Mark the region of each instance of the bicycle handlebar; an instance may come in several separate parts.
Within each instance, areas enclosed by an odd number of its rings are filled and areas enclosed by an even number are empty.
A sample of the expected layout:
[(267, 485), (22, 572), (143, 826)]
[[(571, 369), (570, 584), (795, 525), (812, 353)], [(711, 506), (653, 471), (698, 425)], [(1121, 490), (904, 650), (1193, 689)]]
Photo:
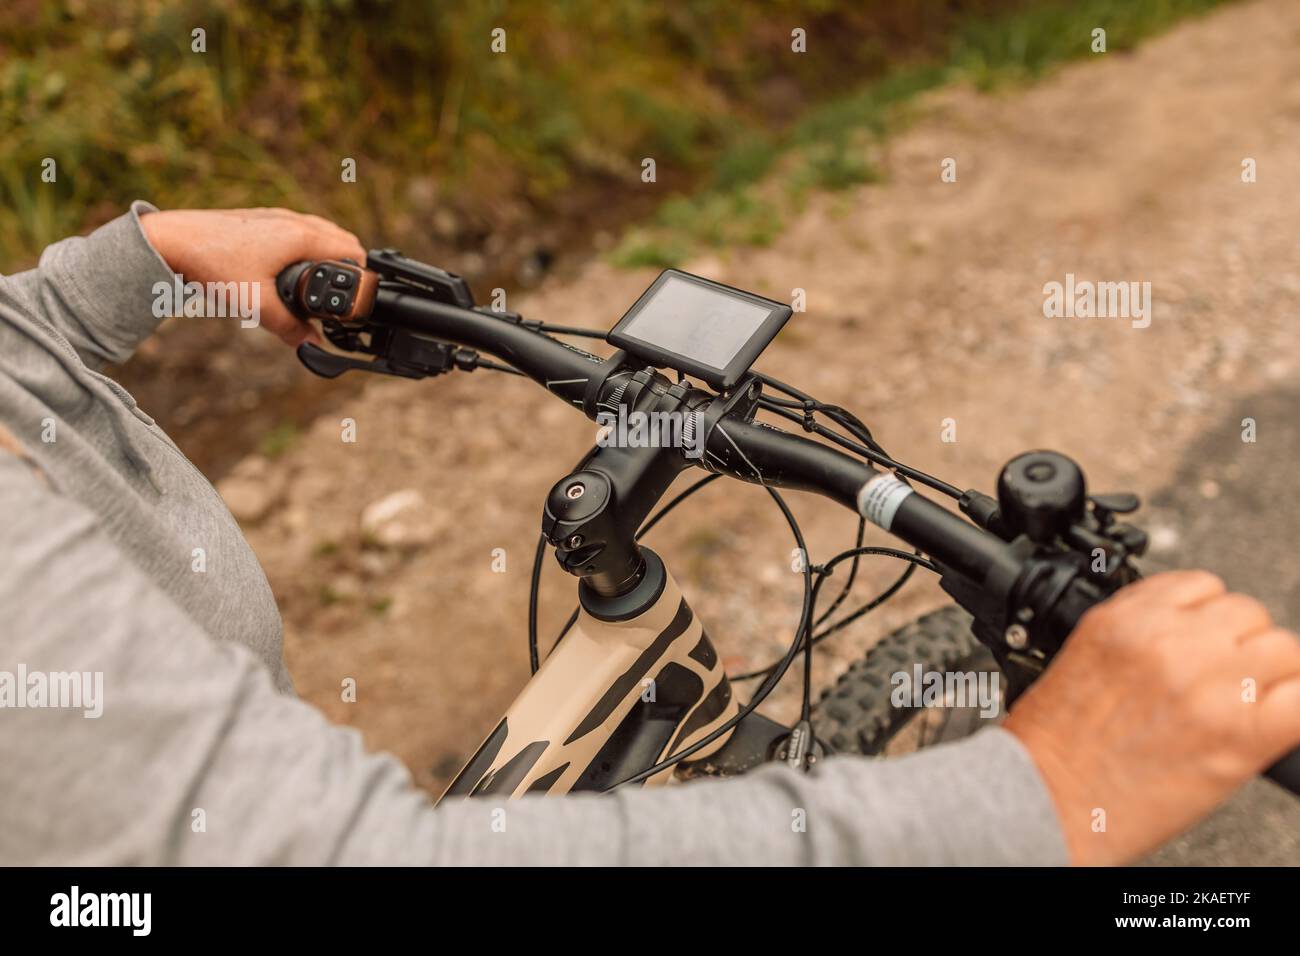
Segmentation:
[[(1002, 600), (1026, 588), (1027, 552), (915, 492), (899, 479), (831, 446), (754, 420), (727, 418), (708, 427), (700, 466), (752, 483), (818, 493), (849, 508), (930, 556), (937, 565)], [(633, 372), (615, 370), (606, 360), (550, 337), (514, 316), (440, 302), (399, 283), (380, 283), (375, 299), (374, 316), (376, 323), (487, 353), (501, 360), (594, 419), (599, 408), (615, 407)], [(1051, 596), (1048, 607), (1064, 637), (1087, 609), (1107, 596), (1077, 579)], [(1298, 747), (1266, 772), (1266, 776), (1300, 796), (1300, 751)], [(677, 387), (683, 407), (701, 410), (718, 398), (702, 389)], [(670, 386), (661, 375), (649, 385), (661, 393)]]
[[(572, 405), (583, 407), (589, 384), (604, 360), (518, 323), (487, 313), (456, 307), (390, 287), (379, 288), (376, 312), (384, 321), (485, 352), (503, 360)], [(821, 494), (857, 512), (860, 508), (859, 497), (864, 485), (883, 474), (870, 464), (827, 445), (759, 422), (729, 420), (710, 431), (701, 465), (744, 481)], [(899, 494), (902, 499), (884, 529), (976, 582), (1015, 580), (1022, 562), (1008, 544), (920, 494)], [(604, 405), (626, 382), (613, 375), (603, 385), (594, 405)], [(716, 397), (701, 389), (688, 389), (686, 404), (704, 405)]]

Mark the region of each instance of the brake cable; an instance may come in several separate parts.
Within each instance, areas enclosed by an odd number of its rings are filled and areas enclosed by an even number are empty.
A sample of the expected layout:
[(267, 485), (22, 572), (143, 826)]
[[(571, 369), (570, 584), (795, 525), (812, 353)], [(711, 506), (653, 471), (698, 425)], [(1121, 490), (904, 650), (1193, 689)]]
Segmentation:
[[(757, 708), (777, 686), (801, 649), (804, 657), (800, 722), (807, 724), (811, 715), (811, 677), (814, 646), (894, 596), (919, 566), (937, 572), (937, 568), (918, 551), (911, 553), (888, 547), (862, 547), (866, 521), (860, 518), (854, 548), (839, 553), (823, 566), (811, 565), (800, 527), (783, 498), (774, 489), (765, 487), (785, 516), (804, 560), (805, 597), (794, 641), (784, 657), (765, 668), (728, 678), (735, 681), (767, 675), (747, 704), (721, 727), (686, 749), (626, 779), (608, 786), (604, 792), (646, 779), (674, 765), (726, 733)], [(760, 406), (875, 463), (959, 500), (962, 491), (938, 478), (892, 459), (859, 418), (840, 406), (827, 404), (771, 376), (756, 372), (759, 381), (792, 397), (785, 399), (765, 395)], [(862, 555), (885, 555), (909, 562), (905, 571), (882, 593), (821, 632), (814, 631), (840, 607), (850, 593)], [(541, 566), (548, 540), (540, 535), (533, 563), (529, 602), (529, 657), (532, 674), (539, 669), (537, 622)], [(813, 619), (821, 588), (835, 566), (848, 558), (853, 560), (844, 586), (825, 612)], [(715, 473), (698, 480), (657, 511), (635, 535), (638, 540), (678, 505), (722, 474)], [(537, 332), (604, 339), (603, 333), (587, 329), (536, 323)], [(575, 607), (556, 637), (551, 654), (578, 619), (579, 609)], [(821, 413), (849, 432), (857, 442), (816, 422), (816, 415)]]
[(474, 367), (490, 370), (502, 372), (516, 376), (523, 377), (527, 377), (524, 373), (510, 366), (487, 359), (477, 358)]
[[(843, 587), (829, 608), (814, 620), (813, 624), (814, 630), (820, 625), (838, 609), (847, 597), (850, 592), (858, 571), (858, 562), (856, 559), (851, 566)], [(859, 517), (854, 547), (862, 547), (865, 533), (865, 518)]]
[[(753, 712), (769, 695), (784, 675), (800, 650), (803, 636), (809, 626), (816, 590), (822, 578), (814, 585), (812, 567), (806, 561), (803, 573), (804, 583), (804, 594), (800, 618), (791, 645), (777, 670), (758, 688), (750, 699), (738, 712), (705, 737), (675, 754), (633, 775), (606, 787), (602, 792), (609, 792), (620, 787), (641, 782), (682, 761), (727, 733)], [(781, 495), (774, 488), (763, 486), (783, 513), (795, 537), (797, 547), (806, 554), (806, 545), (797, 521)]]
[[(797, 402), (766, 398), (760, 401), (760, 405), (781, 416), (798, 422), (808, 431), (823, 435), (862, 455), (894, 469), (897, 473), (959, 498), (961, 494), (955, 487), (925, 473), (897, 462), (875, 441), (867, 427), (851, 413), (837, 406), (826, 405), (806, 396)], [(896, 581), (876, 598), (852, 612), (844, 619), (812, 637), (808, 649), (835, 633), (891, 598), (910, 578), (919, 563), (909, 562), (909, 566)], [(886, 554), (890, 556), (901, 556), (892, 549), (873, 551), (861, 549), (863, 523), (860, 518), (856, 548), (835, 557), (823, 568), (828, 569), (851, 554), (854, 558), (847, 585), (830, 609), (815, 622), (819, 625), (838, 607), (856, 575), (859, 556), (866, 553)], [(851, 441), (819, 425), (812, 417), (817, 411), (827, 414), (864, 442), (869, 442), (876, 454), (871, 454)], [(773, 664), (730, 678), (734, 680), (746, 680), (769, 673), (778, 663)], [(773, 378), (768, 382), (776, 388), (789, 388)], [(805, 412), (802, 416), (795, 414), (792, 408), (800, 408)], [(910, 557), (921, 558), (921, 551), (914, 551)], [(791, 394), (803, 394), (791, 388)]]
[[(783, 405), (773, 403), (771, 399), (765, 397), (759, 400), (760, 406), (776, 415), (798, 423), (807, 431), (822, 436), (872, 462), (895, 472), (899, 475), (916, 481), (955, 499), (962, 498), (962, 490), (932, 475), (897, 461), (886, 454), (857, 441), (848, 438), (820, 424), (807, 413), (800, 415)], [(832, 413), (825, 413), (830, 417), (836, 418)], [(850, 427), (843, 422), (838, 422), (845, 427)]]
[(551, 335), (567, 335), (605, 340), (608, 333), (591, 329), (569, 326), (556, 325), (542, 322), (534, 326), (535, 330)]
[[(805, 642), (804, 717), (808, 716), (811, 691), (809, 680), (812, 647), (862, 617), (894, 596), (908, 581), (920, 563), (920, 551), (910, 555), (891, 549), (862, 549), (865, 521), (860, 518), (854, 549), (835, 556), (824, 568), (830, 568), (852, 554), (853, 560), (846, 583), (828, 609), (813, 621), (811, 639)], [(874, 438), (866, 424), (842, 407), (822, 403), (806, 393), (760, 372), (757, 377), (772, 388), (792, 396), (789, 400), (768, 396), (760, 403), (769, 410), (797, 422), (807, 430), (822, 434), (877, 463), (958, 497), (960, 492), (940, 480), (895, 461)], [(865, 554), (882, 554), (908, 561), (908, 568), (882, 592), (821, 632), (815, 632), (816, 627), (826, 621), (845, 601), (856, 578), (860, 557)], [(537, 626), (540, 574), (547, 539), (541, 535), (534, 558), (529, 603), (529, 656), (531, 672), (535, 674), (540, 665)], [(654, 514), (636, 534), (638, 540), (691, 495), (722, 475), (716, 473), (708, 475), (691, 485)], [(815, 422), (811, 417), (818, 413), (826, 414), (870, 448), (863, 448)], [(593, 330), (541, 324), (538, 331), (601, 338), (602, 334)], [(768, 666), (728, 678), (733, 681), (748, 680), (771, 673), (783, 663), (779, 659)], [(561, 628), (548, 653), (552, 653), (577, 620), (580, 609), (575, 607)], [(803, 416), (795, 414), (794, 409), (803, 410)]]
[[(955, 499), (960, 499), (963, 493), (960, 489), (929, 474), (896, 461), (876, 442), (868, 427), (852, 413), (840, 406), (823, 403), (807, 393), (765, 373), (753, 372), (754, 376), (762, 383), (791, 397), (787, 400), (767, 395), (760, 401), (760, 405), (777, 414), (799, 423), (809, 431), (827, 438), (872, 461)], [(535, 329), (544, 333), (606, 339), (606, 333), (591, 329), (542, 323), (537, 323)], [(862, 446), (857, 445), (814, 421), (811, 417), (814, 413), (824, 414), (851, 432), (862, 442)], [(792, 409), (804, 410), (804, 416), (794, 415)]]
[[(855, 610), (824, 630), (814, 634), (813, 643), (817, 644), (890, 599), (911, 577), (920, 565), (909, 561), (906, 568), (899, 577), (884, 591), (875, 598)], [(914, 551), (912, 556), (921, 557), (919, 552)]]
[[(810, 646), (815, 646), (892, 598), (907, 582), (918, 567), (937, 572), (936, 568), (918, 552), (907, 552), (885, 547), (863, 547), (844, 551), (832, 558), (830, 562), (820, 567), (825, 570), (842, 560), (852, 556), (855, 561), (862, 555), (880, 555), (907, 561), (908, 567), (892, 584), (874, 598), (852, 612), (844, 618), (820, 632), (814, 634)], [(736, 675), (727, 675), (732, 682), (748, 680), (770, 673), (780, 662), (776, 661), (764, 667)]]
[[(813, 567), (805, 562), (804, 572), (805, 590), (803, 605), (794, 640), (783, 659), (738, 713), (698, 742), (636, 774), (610, 785), (601, 792), (609, 792), (619, 787), (641, 782), (678, 763), (719, 738), (751, 714), (774, 690), (801, 649), (808, 653), (803, 637), (807, 634), (812, 614), (822, 584), (827, 580), (834, 565), (860, 551), (865, 553), (892, 552), (896, 557), (937, 572), (937, 568), (929, 560), (896, 549), (876, 548), (864, 548), (843, 552), (822, 568), (814, 583)], [(782, 497), (772, 488), (764, 486), (781, 509), (795, 535), (797, 546), (806, 554), (806, 547), (797, 521)]]

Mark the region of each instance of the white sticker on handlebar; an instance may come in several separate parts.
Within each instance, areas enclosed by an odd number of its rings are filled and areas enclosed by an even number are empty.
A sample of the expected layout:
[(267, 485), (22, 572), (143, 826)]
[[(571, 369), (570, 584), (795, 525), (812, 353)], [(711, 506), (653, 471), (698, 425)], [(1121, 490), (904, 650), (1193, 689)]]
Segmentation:
[(886, 531), (890, 530), (895, 514), (905, 498), (913, 493), (913, 489), (891, 474), (881, 474), (870, 480), (862, 486), (857, 497), (858, 510), (863, 517)]

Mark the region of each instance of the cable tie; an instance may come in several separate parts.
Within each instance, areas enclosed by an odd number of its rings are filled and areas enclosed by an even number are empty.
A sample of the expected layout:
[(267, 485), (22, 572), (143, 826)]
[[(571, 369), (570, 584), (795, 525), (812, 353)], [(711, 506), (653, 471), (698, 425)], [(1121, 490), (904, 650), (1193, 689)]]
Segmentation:
[(818, 403), (812, 399), (805, 399), (802, 404), (804, 415), (802, 422), (804, 430), (810, 433), (816, 431), (817, 423), (813, 416), (818, 407)]

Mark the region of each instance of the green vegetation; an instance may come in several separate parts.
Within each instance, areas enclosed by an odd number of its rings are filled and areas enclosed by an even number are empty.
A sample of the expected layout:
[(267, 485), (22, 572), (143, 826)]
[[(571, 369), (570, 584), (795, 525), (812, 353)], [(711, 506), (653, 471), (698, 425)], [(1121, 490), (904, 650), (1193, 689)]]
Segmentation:
[[(917, 95), (949, 82), (964, 80), (985, 91), (1035, 79), (1061, 63), (1090, 53), (1094, 28), (1106, 29), (1107, 52), (1122, 51), (1186, 16), (1206, 11), (1225, 0), (1049, 0), (993, 16), (968, 16), (955, 31), (945, 56), (929, 62), (903, 64), (890, 70), (878, 80), (814, 108), (786, 131), (763, 138), (749, 137), (723, 153), (712, 181), (694, 196), (666, 201), (648, 224), (630, 231), (611, 255), (614, 262), (625, 267), (677, 265), (698, 246), (723, 248), (740, 243), (763, 245), (774, 239), (787, 212), (799, 208), (810, 189), (835, 191), (880, 180), (880, 173), (870, 160), (874, 144), (907, 119), (905, 104)], [(777, 187), (758, 195), (757, 182), (774, 170)]]
[(325, 539), (317, 542), (313, 550), (313, 556), (320, 558), (328, 558), (337, 555), (340, 551), (340, 546), (338, 542), (333, 540)]
[[(810, 189), (840, 189), (873, 179), (868, 140), (890, 128), (895, 104), (956, 75), (989, 87), (1007, 78), (1030, 76), (1086, 49), (1091, 27), (1106, 26), (1116, 50), (1215, 0), (872, 0), (698, 0), (674, 5), (627, 0), (404, 2), (397, 0), (118, 0), (8, 0), (0, 10), (0, 270), (30, 262), (45, 244), (116, 215), (131, 198), (145, 197), (165, 206), (289, 205), (327, 215), (421, 253), (435, 247), (481, 248), (489, 236), (518, 237), (566, 223), (585, 232), (622, 225), (621, 210), (639, 209), (641, 158), (655, 157), (663, 196), (704, 195), (662, 204), (653, 233), (619, 247), (618, 260), (636, 264), (677, 259), (693, 244), (762, 243), (777, 234), (784, 202)], [(788, 196), (769, 196), (757, 187), (777, 170), (788, 180)], [(806, 29), (808, 53), (791, 53), (791, 30)], [(341, 183), (341, 163), (356, 159), (357, 183)], [(495, 28), (505, 29), (505, 53), (490, 50)], [(54, 183), (40, 178), (47, 157), (58, 164)], [(206, 52), (191, 50), (195, 29), (205, 30)]]
[(1186, 16), (1202, 13), (1222, 4), (1224, 0), (1079, 0), (1070, 3), (1056, 2), (1031, 6), (1021, 11), (983, 21), (972, 19), (960, 32), (950, 60), (956, 72), (983, 89), (990, 89), (1011, 81), (1033, 80), (1061, 62), (1090, 53), (1092, 29), (1100, 27), (1107, 31), (1107, 52), (1129, 50), (1142, 40), (1164, 30)]
[[(904, 50), (926, 44), (920, 13), (942, 26), (948, 7), (982, 9), (1000, 0), (881, 0), (868, 12), (848, 0), (651, 3), (640, 0), (568, 0), (542, 4), (488, 0), (428, 3), (393, 0), (125, 0), (9, 0), (0, 7), (0, 268), (30, 259), (48, 242), (115, 215), (129, 199), (143, 196), (165, 206), (280, 204), (313, 210), (419, 250), (439, 237), (477, 248), (490, 233), (509, 231), (511, 241), (530, 224), (585, 210), (605, 211), (611, 191), (639, 188), (640, 159), (653, 155), (676, 186), (686, 186), (728, 144), (782, 120), (769, 109), (772, 77), (780, 77), (782, 113), (825, 97), (841, 72), (870, 76), (886, 62), (878, 49), (841, 38), (879, 34), (878, 21), (890, 16), (904, 24), (896, 45)], [(817, 40), (818, 56), (790, 54), (790, 29), (797, 24)], [(340, 174), (344, 157), (357, 160), (357, 183), (343, 185)], [(57, 161), (57, 181), (40, 179), (46, 157)], [(505, 53), (492, 52), (493, 30), (504, 29)], [(195, 29), (205, 30), (205, 52), (193, 51)]]
[(281, 422), (273, 427), (263, 435), (259, 443), (259, 452), (267, 458), (272, 459), (278, 458), (288, 451), (297, 443), (301, 436), (300, 428), (294, 422)]

